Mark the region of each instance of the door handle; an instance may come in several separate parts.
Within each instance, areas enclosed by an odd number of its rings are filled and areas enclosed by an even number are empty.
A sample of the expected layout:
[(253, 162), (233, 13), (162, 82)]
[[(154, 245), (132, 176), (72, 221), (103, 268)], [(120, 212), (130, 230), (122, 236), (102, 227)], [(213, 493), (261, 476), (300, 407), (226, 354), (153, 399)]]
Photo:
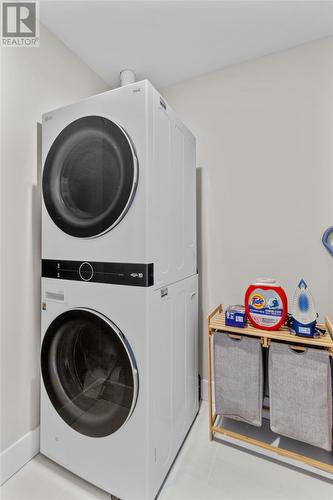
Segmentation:
[(332, 257), (333, 255), (333, 226), (331, 226), (325, 231), (322, 238), (322, 242), (325, 247)]

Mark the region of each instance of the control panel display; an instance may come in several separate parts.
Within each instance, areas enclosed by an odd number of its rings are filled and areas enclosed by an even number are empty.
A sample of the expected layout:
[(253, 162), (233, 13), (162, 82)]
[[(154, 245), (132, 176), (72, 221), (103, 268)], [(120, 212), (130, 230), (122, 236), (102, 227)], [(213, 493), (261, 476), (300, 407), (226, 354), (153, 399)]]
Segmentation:
[(99, 262), (77, 261), (49, 260), (44, 259), (42, 262), (42, 277), (88, 282), (94, 282), (136, 286), (149, 287), (154, 284), (154, 279), (153, 264), (127, 263), (107, 263)]

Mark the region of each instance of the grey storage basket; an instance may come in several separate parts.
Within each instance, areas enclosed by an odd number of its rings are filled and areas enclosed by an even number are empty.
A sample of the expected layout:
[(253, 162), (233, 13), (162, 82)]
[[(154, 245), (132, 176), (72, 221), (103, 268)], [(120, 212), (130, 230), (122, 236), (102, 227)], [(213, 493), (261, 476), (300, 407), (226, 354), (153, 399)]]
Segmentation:
[(263, 378), (263, 372), (262, 351), (260, 340), (255, 338), (240, 337), (240, 340), (231, 338), (227, 333), (214, 333), (214, 371), (215, 399), (216, 413), (226, 417), (245, 422), (260, 427), (262, 422)]
[(269, 380), (270, 402), (270, 425), (273, 432), (322, 448), (328, 451), (332, 451), (332, 387), (330, 361), (329, 353), (322, 350), (308, 348), (303, 351), (294, 351), (286, 344), (273, 342), (269, 350)]

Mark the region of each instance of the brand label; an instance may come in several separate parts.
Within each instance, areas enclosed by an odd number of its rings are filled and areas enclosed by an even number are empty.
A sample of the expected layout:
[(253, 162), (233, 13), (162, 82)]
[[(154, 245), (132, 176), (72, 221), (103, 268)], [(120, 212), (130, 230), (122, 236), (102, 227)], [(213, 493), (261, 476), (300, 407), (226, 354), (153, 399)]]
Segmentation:
[(250, 299), (250, 304), (253, 308), (257, 310), (262, 309), (265, 307), (266, 303), (265, 298), (260, 294), (256, 293), (252, 295)]
[(283, 313), (282, 308), (282, 303), (279, 295), (273, 289), (265, 290), (258, 288), (253, 291), (249, 298), (249, 311), (252, 318), (258, 325), (269, 327), (273, 327), (279, 323)]
[(298, 330), (299, 330), (299, 333), (306, 334), (310, 335), (311, 333), (311, 329), (308, 327), (302, 327), (300, 326)]

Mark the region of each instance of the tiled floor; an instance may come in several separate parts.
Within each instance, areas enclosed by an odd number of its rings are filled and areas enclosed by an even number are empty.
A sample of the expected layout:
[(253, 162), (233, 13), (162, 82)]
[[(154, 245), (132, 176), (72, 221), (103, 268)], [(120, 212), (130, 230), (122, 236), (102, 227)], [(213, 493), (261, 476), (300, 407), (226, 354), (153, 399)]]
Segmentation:
[[(207, 437), (207, 404), (203, 403), (196, 421), (165, 483), (158, 500), (276, 500), (333, 500), (333, 482), (318, 479), (295, 470), (241, 451), (239, 449), (216, 442), (209, 443)], [(5, 484), (0, 491), (1, 500), (103, 500), (110, 499), (109, 495), (73, 475), (40, 455), (31, 461)]]

